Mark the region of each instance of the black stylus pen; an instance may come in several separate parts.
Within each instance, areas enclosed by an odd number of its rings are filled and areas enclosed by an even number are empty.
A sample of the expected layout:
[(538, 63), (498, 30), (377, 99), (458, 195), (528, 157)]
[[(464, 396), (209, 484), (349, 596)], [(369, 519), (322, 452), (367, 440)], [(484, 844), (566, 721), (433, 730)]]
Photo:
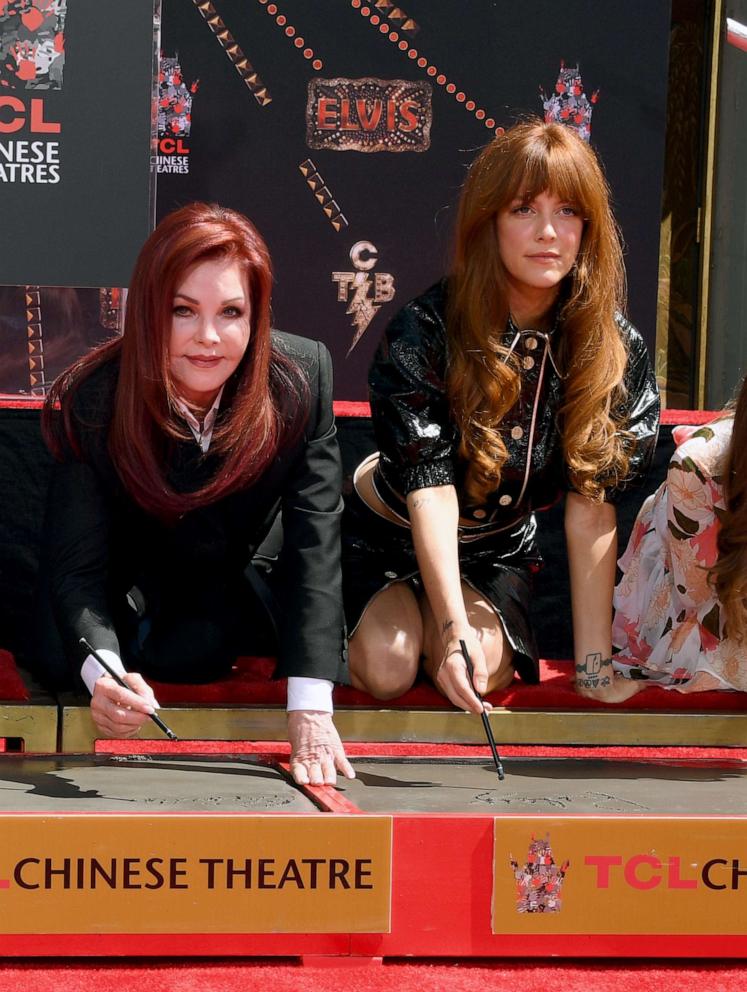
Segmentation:
[[(78, 641), (98, 662), (113, 679), (122, 687), (130, 691), (133, 691), (124, 680), (82, 636)], [(159, 718), (157, 714), (153, 713), (148, 715), (170, 740), (177, 741), (178, 739), (171, 729)]]
[[(487, 713), (483, 708), (481, 715), (482, 721), (500, 782), (505, 778), (502, 762), (498, 753)], [(477, 691), (474, 685), (474, 671), (473, 666), (465, 641), (460, 639), (460, 647), (465, 660), (471, 685), (478, 699), (482, 702), (482, 697)]]

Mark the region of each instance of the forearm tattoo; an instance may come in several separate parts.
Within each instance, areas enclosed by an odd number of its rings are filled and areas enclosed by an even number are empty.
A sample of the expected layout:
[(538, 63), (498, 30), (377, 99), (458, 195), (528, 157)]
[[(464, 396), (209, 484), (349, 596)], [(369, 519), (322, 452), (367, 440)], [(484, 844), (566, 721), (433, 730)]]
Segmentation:
[(595, 652), (586, 655), (584, 661), (575, 665), (577, 686), (587, 689), (607, 688), (611, 683), (611, 657), (603, 658), (601, 652)]
[(454, 620), (447, 620), (443, 623), (441, 633), (443, 638), (450, 634), (451, 630), (454, 625)]

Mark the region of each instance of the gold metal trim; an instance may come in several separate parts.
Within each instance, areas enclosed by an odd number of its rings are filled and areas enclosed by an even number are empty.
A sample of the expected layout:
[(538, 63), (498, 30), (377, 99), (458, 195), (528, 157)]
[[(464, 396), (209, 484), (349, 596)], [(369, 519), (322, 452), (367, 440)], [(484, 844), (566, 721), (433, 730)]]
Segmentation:
[(706, 404), (706, 384), (708, 327), (710, 303), (710, 274), (712, 247), (712, 234), (717, 128), (717, 118), (719, 86), (719, 70), (723, 13), (723, 0), (714, 0), (711, 55), (711, 67), (707, 114), (707, 134), (705, 154), (705, 171), (700, 236), (701, 243), (699, 285), (700, 308), (695, 352), (696, 366), (696, 404), (698, 409), (704, 409)]
[(2, 703), (0, 707), (0, 738), (22, 738), (26, 752), (41, 753), (54, 753), (57, 749), (58, 709), (54, 704), (43, 705), (20, 703)]
[[(736, 712), (586, 711), (543, 711), (495, 709), (489, 714), (497, 743), (527, 745), (677, 746), (743, 746), (747, 736), (747, 711)], [(478, 744), (485, 744), (483, 726), (474, 716), (456, 711), (352, 709), (336, 710), (335, 721), (343, 741)], [(264, 707), (186, 707), (160, 710), (160, 715), (182, 740), (217, 740), (286, 741), (285, 709)], [(62, 709), (62, 751), (68, 753), (93, 751), (96, 733), (88, 707), (69, 706)], [(140, 737), (150, 739), (163, 738), (151, 722), (141, 730)]]

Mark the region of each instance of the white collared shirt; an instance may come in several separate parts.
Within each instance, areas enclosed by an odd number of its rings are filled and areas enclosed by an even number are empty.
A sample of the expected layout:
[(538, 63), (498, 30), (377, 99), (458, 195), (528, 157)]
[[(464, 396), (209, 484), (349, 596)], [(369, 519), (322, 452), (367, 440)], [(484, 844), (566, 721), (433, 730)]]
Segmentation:
[(205, 416), (201, 425), (188, 405), (180, 397), (176, 398), (175, 406), (186, 422), (203, 453), (207, 453), (209, 448), (224, 388), (222, 385), (215, 400)]
[[(308, 677), (289, 677), (287, 691), (287, 710), (313, 710), (333, 713), (332, 693), (333, 685), (331, 680)], [(210, 445), (224, 387), (221, 387), (216, 399), (207, 413), (201, 425), (188, 405), (177, 396), (176, 407), (179, 413), (183, 416), (202, 452), (207, 453)], [(93, 655), (88, 655), (81, 668), (81, 676), (90, 693), (93, 694), (95, 683), (106, 672)], [(104, 650), (100, 652), (109, 665), (120, 675), (125, 675), (125, 670), (121, 660), (114, 651)]]

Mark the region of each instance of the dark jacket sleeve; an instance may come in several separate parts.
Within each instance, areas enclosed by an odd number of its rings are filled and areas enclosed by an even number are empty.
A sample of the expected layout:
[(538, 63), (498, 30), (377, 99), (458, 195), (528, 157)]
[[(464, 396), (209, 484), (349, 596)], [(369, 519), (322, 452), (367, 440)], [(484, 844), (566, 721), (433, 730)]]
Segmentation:
[(415, 489), (438, 485), (454, 484), (457, 430), (450, 416), (445, 387), (447, 356), (443, 287), (439, 284), (427, 293), (406, 305), (390, 322), (375, 357), (369, 375), (369, 392), (373, 425), (380, 456), (381, 471), (388, 484), (402, 496)]
[(660, 417), (660, 398), (654, 371), (651, 365), (645, 343), (637, 329), (624, 318), (618, 315), (618, 322), (628, 350), (628, 361), (624, 378), (625, 396), (616, 414), (629, 445), (630, 459), (628, 472), (625, 479), (605, 492), (605, 499), (609, 502), (617, 502), (624, 492), (643, 480), (653, 460), (658, 436)]
[(73, 408), (73, 420), (81, 450), (79, 457), (69, 451), (64, 460), (54, 465), (46, 509), (43, 550), (45, 565), (49, 572), (49, 591), (52, 609), (69, 660), (83, 661), (87, 653), (78, 643), (82, 636), (96, 649), (109, 649), (119, 653), (119, 646), (108, 604), (107, 589), (110, 547), (110, 511), (97, 466), (106, 455), (106, 397), (111, 385), (100, 376), (80, 389)]
[(278, 677), (307, 676), (348, 682), (343, 654), (344, 636), (340, 557), (340, 535), (342, 470), (332, 404), (332, 366), (330, 354), (322, 344), (314, 343), (316, 354), (308, 369), (311, 401), (310, 415), (302, 448), (291, 469), (281, 499), (283, 546), (278, 565), (278, 581), (274, 584), (280, 609)]

